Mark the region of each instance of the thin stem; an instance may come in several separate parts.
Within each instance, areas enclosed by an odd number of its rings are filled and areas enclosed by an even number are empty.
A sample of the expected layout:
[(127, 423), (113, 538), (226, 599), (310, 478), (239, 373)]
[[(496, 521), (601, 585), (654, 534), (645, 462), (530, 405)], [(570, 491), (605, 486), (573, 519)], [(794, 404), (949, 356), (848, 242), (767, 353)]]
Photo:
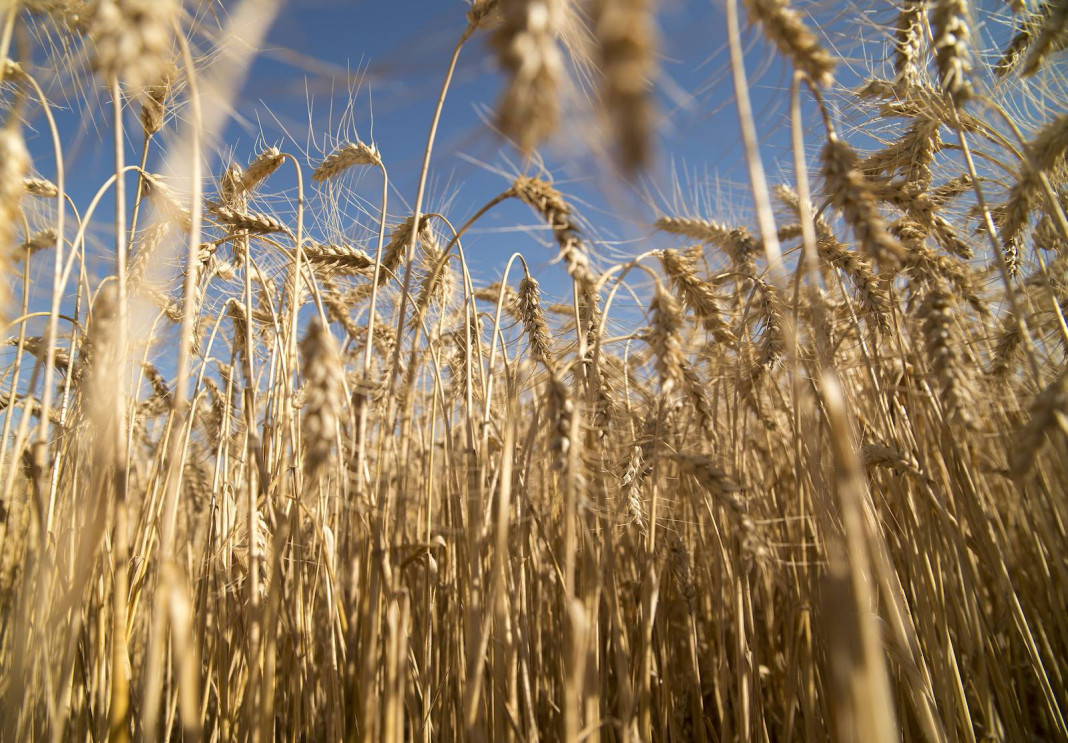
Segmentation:
[(66, 206), (65, 169), (63, 161), (63, 152), (58, 130), (52, 112), (50, 103), (34, 77), (24, 72), (24, 77), (30, 82), (40, 102), (50, 130), (56, 165), (57, 208), (52, 297), (50, 314), (46, 335), (46, 350), (40, 422), (33, 454), (33, 461), (36, 474), (35, 480), (39, 480), (47, 466), (48, 456), (47, 447), (48, 423), (52, 405), (55, 355), (58, 336), (58, 324), (65, 282), (63, 280), (63, 254)]
[[(407, 249), (405, 276), (396, 326), (398, 349), (403, 333), (412, 274), (411, 267), (418, 236), (432, 152), (446, 96), (463, 46), (476, 30), (475, 26), (469, 24), (461, 36), (452, 54), (445, 78), (440, 91), (431, 124), (423, 159), (413, 210), (413, 226)], [(398, 371), (395, 364), (391, 374), (390, 389), (395, 383)]]
[(119, 388), (114, 397), (113, 425), (113, 476), (116, 492), (114, 534), (113, 621), (111, 692), (109, 711), (109, 727), (111, 740), (128, 741), (130, 720), (128, 679), (126, 673), (128, 661), (126, 638), (129, 552), (126, 493), (126, 365), (129, 337), (126, 264), (126, 229), (125, 146), (122, 116), (122, 99), (118, 77), (111, 77), (111, 93), (114, 119), (115, 207), (114, 222), (118, 301), (118, 332), (115, 375)]
[(750, 98), (739, 29), (737, 0), (726, 0), (726, 10), (732, 77), (742, 135), (758, 223), (771, 275), (779, 289), (785, 288), (785, 277), (781, 264), (781, 248), (777, 233), (769, 191), (763, 166)]
[[(388, 173), (380, 158), (379, 165), (382, 175), (382, 193), (379, 225), (372, 283), (372, 290), (363, 363), (363, 384), (367, 384), (369, 380), (373, 345), (373, 335), (376, 318), (376, 309), (382, 266), (381, 267), (386, 225), (389, 184)], [(369, 404), (365, 401), (360, 407), (356, 449), (357, 462), (356, 497), (362, 496), (367, 482), (365, 475), (366, 469)], [(417, 229), (417, 225), (413, 225), (413, 230)]]

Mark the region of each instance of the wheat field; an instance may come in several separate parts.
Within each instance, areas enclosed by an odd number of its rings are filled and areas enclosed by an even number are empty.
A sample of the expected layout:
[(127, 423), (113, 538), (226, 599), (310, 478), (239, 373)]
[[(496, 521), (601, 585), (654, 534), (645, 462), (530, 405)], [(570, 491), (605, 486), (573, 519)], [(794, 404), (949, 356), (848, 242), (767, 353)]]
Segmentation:
[[(600, 165), (635, 190), (663, 158), (658, 65), (673, 49), (657, 31), (658, 0), (450, 0), (442, 4), (467, 24), (436, 78), (440, 87), (414, 190), (398, 199), (375, 141), (343, 140), (322, 156), (274, 146), (229, 161), (217, 133), (277, 5), (273, 0), (10, 0), (0, 2), (0, 244), (3, 351), (0, 355), (0, 740), (963, 741), (1068, 740), (1068, 75), (1068, 2), (907, 0), (884, 3), (874, 48), (843, 60), (829, 37), (874, 32), (859, 9), (777, 0), (717, 2), (728, 43), (720, 59), (739, 127), (747, 181), (735, 210), (650, 204), (633, 251), (608, 250), (598, 226), (543, 164), (580, 88), (604, 153)], [(489, 54), (501, 77), (489, 127), (518, 169), (480, 209), (434, 209), (435, 134), (460, 56)], [(111, 173), (65, 173), (70, 82), (94, 90), (92, 118), (115, 152)], [(473, 271), (463, 241), (508, 203), (527, 209), (535, 242), (501, 241), (496, 264)], [(772, 151), (753, 107), (753, 42), (786, 71), (778, 97), (789, 143)], [(31, 162), (28, 135), (51, 155), (44, 173)]]

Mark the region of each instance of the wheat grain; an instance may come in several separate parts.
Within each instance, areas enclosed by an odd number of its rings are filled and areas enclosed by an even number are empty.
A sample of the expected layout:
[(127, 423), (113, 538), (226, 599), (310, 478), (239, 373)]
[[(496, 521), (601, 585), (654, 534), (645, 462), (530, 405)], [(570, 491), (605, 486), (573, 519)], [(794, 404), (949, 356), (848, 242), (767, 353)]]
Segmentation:
[(231, 228), (245, 230), (259, 234), (283, 233), (291, 234), (289, 228), (279, 220), (269, 215), (239, 211), (217, 202), (206, 202), (206, 210), (223, 224)]
[(972, 96), (972, 85), (970, 78), (972, 70), (971, 51), (969, 44), (971, 35), (967, 16), (968, 12), (967, 0), (933, 0), (931, 12), (931, 23), (934, 36), (933, 49), (942, 87), (958, 107)]
[(340, 244), (306, 243), (303, 249), (303, 257), (313, 266), (335, 275), (365, 275), (374, 265), (373, 259), (364, 251), (351, 245)]
[(522, 322), (527, 333), (531, 356), (534, 360), (542, 363), (551, 374), (555, 371), (555, 362), (552, 352), (548, 328), (541, 308), (538, 282), (530, 277), (524, 277), (520, 283), (518, 293), (515, 299), (516, 312)]
[(848, 144), (832, 134), (823, 150), (822, 155), (825, 191), (830, 201), (839, 208), (861, 246), (875, 262), (893, 268), (905, 258), (904, 248), (887, 231), (870, 183), (860, 171), (856, 154)]
[(312, 320), (304, 338), (301, 342), (302, 374), (306, 382), (305, 404), (303, 413), (304, 461), (306, 471), (310, 474), (317, 473), (330, 461), (334, 444), (339, 432), (339, 418), (344, 408), (344, 399), (342, 394), (344, 373), (336, 343), (330, 331), (317, 320)]
[(33, 177), (33, 178), (23, 178), (23, 186), (27, 194), (44, 198), (55, 198), (58, 194), (58, 189), (55, 184), (46, 179)]
[(262, 183), (281, 167), (286, 157), (274, 146), (261, 151), (244, 172), (241, 181), (241, 189), (246, 192), (252, 192)]
[(529, 153), (555, 129), (560, 115), (559, 93), (565, 74), (563, 57), (557, 41), (565, 10), (565, 0), (499, 0), (501, 22), (494, 32), (491, 43), (506, 77), (506, 85), (497, 106), (497, 125), (503, 134), (514, 139), (523, 152)]
[(350, 168), (363, 165), (381, 166), (382, 162), (380, 154), (373, 144), (369, 145), (358, 140), (354, 142), (346, 143), (329, 154), (313, 172), (313, 180), (320, 182), (332, 179)]
[(923, 322), (923, 334), (925, 346), (934, 376), (938, 384), (946, 422), (958, 422), (966, 426), (973, 425), (974, 421), (971, 410), (972, 396), (967, 360), (963, 356), (953, 334), (953, 313), (956, 306), (954, 295), (940, 283), (936, 282), (928, 291), (919, 312)]
[(520, 175), (513, 183), (512, 190), (515, 196), (539, 213), (551, 228), (568, 273), (583, 290), (593, 286), (595, 279), (577, 227), (572, 218), (571, 209), (561, 193), (544, 180)]
[(171, 68), (171, 52), (173, 33), (179, 10), (178, 3), (173, 0), (95, 0), (89, 23), (89, 34), (93, 42), (93, 67), (107, 80), (118, 79), (135, 91), (156, 84), (163, 79)]
[(753, 20), (760, 23), (769, 39), (776, 45), (781, 53), (786, 56), (815, 83), (819, 85), (830, 85), (836, 64), (835, 60), (823, 47), (814, 33), (801, 19), (798, 13), (792, 8), (787, 0), (745, 0), (745, 5)]
[(736, 342), (736, 337), (722, 317), (722, 311), (719, 298), (712, 287), (697, 275), (696, 263), (692, 254), (671, 250), (666, 250), (661, 253), (661, 259), (665, 272), (686, 306), (691, 309), (707, 330), (720, 342), (730, 344)]
[(651, 319), (649, 334), (649, 340), (656, 362), (661, 394), (666, 400), (670, 399), (682, 380), (682, 368), (684, 361), (679, 337), (683, 322), (682, 312), (678, 301), (658, 283), (649, 308)]
[(923, 74), (923, 65), (920, 58), (927, 8), (927, 0), (905, 0), (899, 12), (895, 34), (895, 61), (894, 65), (895, 77), (894, 81), (899, 92), (904, 95), (921, 81)]
[(650, 156), (653, 122), (655, 111), (652, 96), (652, 84), (656, 74), (656, 34), (653, 16), (654, 0), (596, 0), (592, 7), (592, 21), (600, 55), (600, 67), (604, 76), (601, 99), (613, 127), (623, 170), (633, 172), (647, 165)]

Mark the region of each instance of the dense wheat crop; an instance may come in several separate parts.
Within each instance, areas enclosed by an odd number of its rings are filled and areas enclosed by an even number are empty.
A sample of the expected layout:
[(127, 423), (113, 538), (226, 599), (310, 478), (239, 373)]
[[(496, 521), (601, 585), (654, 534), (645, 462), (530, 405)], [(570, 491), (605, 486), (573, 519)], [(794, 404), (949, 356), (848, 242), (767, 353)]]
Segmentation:
[[(731, 211), (649, 204), (643, 239), (621, 261), (539, 157), (570, 112), (562, 91), (580, 88), (602, 145), (602, 166), (638, 192), (657, 155), (659, 61), (674, 50), (656, 31), (657, 0), (454, 0), (468, 27), (441, 65), (441, 89), (415, 191), (398, 199), (375, 141), (341, 141), (323, 156), (280, 147), (220, 162), (228, 104), (274, 9), (268, 0), (6, 0), (0, 3), (0, 243), (4, 345), (0, 378), (0, 722), (3, 740), (682, 740), (1015, 741), (1068, 739), (1068, 162), (1068, 90), (1061, 51), (1068, 45), (1068, 2), (908, 0), (878, 6), (895, 24), (846, 61), (827, 35), (874, 37), (863, 12), (767, 0), (727, 0), (721, 9), (730, 47), (720, 56), (742, 133), (749, 187)], [(437, 125), (459, 55), (489, 53), (503, 74), (493, 125), (517, 172), (483, 208), (451, 214), (428, 198)], [(509, 203), (528, 210), (543, 252), (524, 256), (503, 240), (491, 285), (476, 282), (462, 248), (470, 229)], [(93, 88), (94, 125), (117, 144), (112, 174), (65, 173), (71, 87)], [(746, 41), (758, 40), (782, 67), (786, 145), (770, 150), (752, 105)], [(35, 169), (26, 141), (31, 130), (51, 153), (49, 173)], [(76, 204), (67, 187), (91, 177), (98, 196)], [(538, 277), (549, 248), (561, 270)], [(140, 162), (123, 143), (144, 143)]]

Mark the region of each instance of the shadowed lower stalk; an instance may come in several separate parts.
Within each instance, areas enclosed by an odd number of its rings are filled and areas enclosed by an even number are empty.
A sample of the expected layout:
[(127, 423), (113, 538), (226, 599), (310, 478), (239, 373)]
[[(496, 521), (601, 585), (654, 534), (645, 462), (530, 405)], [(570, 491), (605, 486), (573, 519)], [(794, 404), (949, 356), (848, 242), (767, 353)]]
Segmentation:
[(862, 501), (867, 498), (858, 459), (852, 443), (841, 389), (833, 373), (824, 373), (821, 383), (823, 405), (827, 415), (836, 468), (837, 504), (844, 534), (839, 545), (832, 544), (831, 563), (825, 582), (827, 611), (841, 614), (838, 631), (829, 638), (830, 661), (833, 687), (840, 696), (838, 727), (840, 738), (889, 743), (899, 738), (880, 633), (873, 607), (870, 549), (863, 524)]

